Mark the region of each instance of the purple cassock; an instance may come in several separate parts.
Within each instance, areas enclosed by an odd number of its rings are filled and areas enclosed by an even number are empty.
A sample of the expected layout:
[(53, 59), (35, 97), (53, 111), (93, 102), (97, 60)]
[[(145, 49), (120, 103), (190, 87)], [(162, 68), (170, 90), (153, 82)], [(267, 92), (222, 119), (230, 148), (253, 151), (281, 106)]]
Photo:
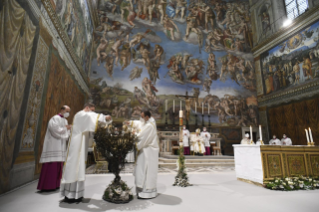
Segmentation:
[(184, 147), (184, 155), (190, 155), (190, 147), (188, 146), (189, 147)]
[(39, 180), (37, 189), (40, 190), (54, 190), (59, 188), (62, 176), (62, 174), (63, 162), (50, 162), (48, 163), (43, 163), (41, 172)]
[(210, 147), (205, 147), (206, 153), (205, 151), (205, 155), (211, 155), (211, 152)]

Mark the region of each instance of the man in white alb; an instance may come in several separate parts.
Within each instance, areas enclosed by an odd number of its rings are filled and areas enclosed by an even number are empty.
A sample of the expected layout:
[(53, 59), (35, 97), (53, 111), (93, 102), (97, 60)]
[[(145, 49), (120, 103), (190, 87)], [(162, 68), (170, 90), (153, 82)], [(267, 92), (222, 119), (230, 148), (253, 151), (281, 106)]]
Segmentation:
[(193, 150), (195, 154), (196, 155), (203, 156), (205, 154), (205, 150), (204, 141), (200, 134), (200, 129), (197, 129), (195, 135), (194, 133), (191, 137), (191, 142), (193, 145)]
[(129, 121), (127, 124), (131, 125), (134, 129), (134, 124), (138, 128), (139, 132), (132, 132), (137, 134), (138, 140), (136, 147), (138, 152), (136, 161), (136, 165), (134, 171), (135, 181), (137, 197), (140, 199), (144, 199), (155, 198), (157, 195), (157, 184), (158, 162), (159, 146), (158, 141), (157, 130), (155, 120), (151, 117), (151, 113), (149, 111), (145, 111), (141, 113), (141, 117), (140, 121)]
[(190, 133), (188, 129), (187, 130), (185, 125), (183, 125), (183, 141), (184, 155), (190, 155), (190, 151), (189, 142)]
[(277, 135), (273, 135), (273, 138), (269, 141), (269, 145), (282, 145), (280, 140), (275, 136)]
[(64, 201), (69, 202), (79, 202), (82, 200), (84, 193), (85, 171), (86, 161), (89, 139), (89, 132), (95, 132), (97, 128), (99, 122), (103, 122), (107, 124), (112, 123), (112, 116), (95, 113), (95, 105), (91, 103), (85, 104), (84, 109), (80, 111), (74, 116), (72, 129), (67, 151), (67, 154), (63, 170), (62, 180), (61, 181), (60, 194), (65, 197)]
[(250, 143), (249, 135), (250, 134), (246, 133), (244, 138), (241, 140), (241, 144), (245, 145), (249, 145)]
[(207, 130), (206, 127), (203, 127), (203, 132), (201, 132), (201, 137), (203, 138), (205, 147), (205, 155), (208, 155), (212, 154), (210, 152), (210, 141), (209, 143), (211, 136), (211, 134), (210, 133), (205, 130)]
[(281, 140), (281, 144), (284, 145), (292, 145), (292, 141), (288, 136), (287, 138), (286, 134), (283, 134), (283, 138)]

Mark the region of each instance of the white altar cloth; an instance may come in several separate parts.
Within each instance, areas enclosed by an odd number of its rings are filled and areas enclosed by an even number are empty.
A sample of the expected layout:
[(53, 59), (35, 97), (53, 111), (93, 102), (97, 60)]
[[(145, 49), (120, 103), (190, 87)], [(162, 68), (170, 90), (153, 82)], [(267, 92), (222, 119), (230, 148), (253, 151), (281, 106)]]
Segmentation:
[(235, 168), (236, 173), (236, 177), (239, 178), (251, 181), (258, 183), (263, 184), (263, 173), (261, 157), (260, 146), (254, 145), (233, 145), (234, 150)]

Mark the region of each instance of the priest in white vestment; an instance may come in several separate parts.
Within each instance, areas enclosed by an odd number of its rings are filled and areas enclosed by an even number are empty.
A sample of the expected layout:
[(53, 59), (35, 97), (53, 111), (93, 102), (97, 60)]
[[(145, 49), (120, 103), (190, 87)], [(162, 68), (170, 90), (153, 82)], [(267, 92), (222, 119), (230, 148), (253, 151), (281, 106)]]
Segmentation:
[(157, 196), (157, 184), (158, 162), (159, 146), (159, 142), (157, 134), (157, 130), (155, 120), (151, 117), (151, 113), (149, 111), (145, 111), (141, 113), (141, 117), (140, 121), (132, 121), (128, 122), (134, 127), (135, 124), (137, 130), (136, 134), (138, 138), (138, 143), (136, 144), (136, 148), (138, 152), (136, 161), (136, 165), (134, 171), (135, 181), (137, 196), (140, 199), (146, 199), (153, 198)]
[(69, 137), (70, 133), (71, 125), (68, 125), (67, 117), (69, 117), (70, 107), (66, 105), (61, 107), (60, 113), (52, 117), (49, 122), (44, 140), (43, 148), (40, 160), (42, 167), (37, 189), (42, 191), (47, 190), (54, 190), (60, 188), (60, 184), (62, 175), (63, 162), (65, 161), (66, 149), (66, 142)]
[(250, 142), (249, 135), (250, 134), (246, 133), (244, 138), (241, 140), (241, 144), (244, 145), (250, 145)]
[(113, 121), (109, 115), (106, 116), (102, 114), (95, 113), (95, 105), (91, 103), (87, 103), (82, 111), (80, 111), (74, 116), (70, 139), (69, 141), (66, 158), (62, 177), (60, 190), (61, 196), (65, 196), (65, 201), (70, 202), (76, 202), (80, 201), (83, 197), (84, 193), (85, 171), (86, 167), (86, 160), (88, 148), (89, 138), (89, 132), (95, 132), (97, 128), (99, 122), (103, 122), (107, 124), (111, 123)]
[(277, 135), (273, 135), (273, 138), (269, 141), (269, 145), (282, 145), (280, 140), (275, 136)]
[(205, 127), (203, 127), (203, 132), (201, 132), (201, 137), (203, 138), (205, 147), (205, 155), (209, 155), (211, 154), (210, 151), (211, 153), (210, 148), (210, 141), (211, 135), (208, 131), (207, 133), (207, 128)]
[(288, 136), (287, 138), (286, 134), (283, 134), (283, 138), (281, 140), (281, 145), (292, 145), (292, 141)]
[(201, 157), (204, 153), (205, 155), (205, 150), (204, 141), (201, 135), (200, 134), (200, 129), (197, 129), (195, 135), (194, 133), (191, 137), (191, 142), (193, 145), (193, 149), (195, 150), (193, 150), (195, 155), (200, 155)]
[(183, 141), (184, 155), (190, 155), (190, 151), (189, 142), (190, 133), (188, 129), (187, 130), (185, 125), (183, 125)]

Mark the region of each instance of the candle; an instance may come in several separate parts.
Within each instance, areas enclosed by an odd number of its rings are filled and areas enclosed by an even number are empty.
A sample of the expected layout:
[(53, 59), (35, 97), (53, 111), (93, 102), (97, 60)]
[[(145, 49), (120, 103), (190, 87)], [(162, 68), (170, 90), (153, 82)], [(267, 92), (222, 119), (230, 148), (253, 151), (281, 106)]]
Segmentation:
[(308, 133), (307, 129), (305, 129), (307, 141), (309, 144), (309, 140)]
[(311, 142), (313, 142), (312, 131), (311, 133), (311, 128), (309, 126), (309, 134)]
[(251, 140), (253, 140), (252, 137), (252, 126), (250, 126), (250, 136)]
[(175, 100), (173, 100), (173, 113), (175, 113)]
[(262, 141), (262, 132), (261, 125), (259, 125), (259, 131), (260, 137), (260, 141)]
[(197, 113), (197, 103), (195, 101), (195, 113)]
[(208, 114), (210, 114), (210, 105), (208, 103)]
[(179, 112), (179, 117), (182, 118), (183, 118), (183, 111), (181, 109)]
[(165, 104), (166, 102), (165, 107), (165, 112), (167, 112), (167, 106), (168, 100), (165, 100)]
[(182, 101), (180, 99), (180, 110), (182, 110)]
[(204, 104), (202, 102), (202, 114), (204, 114)]

